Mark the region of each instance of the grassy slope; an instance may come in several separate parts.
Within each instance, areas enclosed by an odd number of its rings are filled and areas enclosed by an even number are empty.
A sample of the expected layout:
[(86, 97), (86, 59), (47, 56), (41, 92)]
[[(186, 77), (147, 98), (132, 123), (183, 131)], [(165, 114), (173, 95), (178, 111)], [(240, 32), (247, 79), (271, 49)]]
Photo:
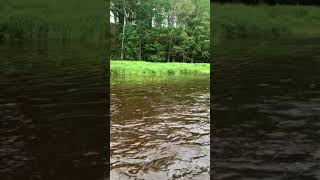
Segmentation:
[(320, 7), (312, 6), (277, 5), (275, 6), (260, 5), (256, 6), (250, 6), (239, 4), (216, 4), (211, 4), (213, 12), (211, 15), (213, 26), (214, 36), (243, 37), (249, 36), (252, 37), (269, 37), (291, 36), (314, 37), (320, 37)]
[(0, 39), (21, 39), (36, 40), (59, 39), (77, 39), (95, 41), (105, 39), (106, 35), (106, 5), (104, 1), (69, 0), (45, 0), (47, 1), (39, 0), (2, 0), (0, 6)]
[(159, 63), (139, 61), (116, 61), (112, 60), (110, 64), (110, 70), (111, 74), (120, 74), (141, 75), (182, 75), (187, 74), (194, 75), (209, 74), (210, 70), (210, 65), (207, 63)]

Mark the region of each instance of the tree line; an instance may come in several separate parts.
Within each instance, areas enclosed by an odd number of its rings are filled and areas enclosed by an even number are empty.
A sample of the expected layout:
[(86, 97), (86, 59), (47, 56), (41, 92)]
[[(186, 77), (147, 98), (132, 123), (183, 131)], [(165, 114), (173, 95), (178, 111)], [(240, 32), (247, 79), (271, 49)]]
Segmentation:
[(211, 0), (211, 2), (229, 3), (241, 3), (254, 5), (255, 4), (266, 4), (270, 5), (283, 4), (302, 5), (320, 5), (320, 1), (318, 0)]
[(165, 62), (209, 62), (210, 30), (210, 0), (119, 0), (111, 0), (110, 13), (111, 14), (114, 37), (111, 56), (112, 59), (133, 60), (139, 60)]

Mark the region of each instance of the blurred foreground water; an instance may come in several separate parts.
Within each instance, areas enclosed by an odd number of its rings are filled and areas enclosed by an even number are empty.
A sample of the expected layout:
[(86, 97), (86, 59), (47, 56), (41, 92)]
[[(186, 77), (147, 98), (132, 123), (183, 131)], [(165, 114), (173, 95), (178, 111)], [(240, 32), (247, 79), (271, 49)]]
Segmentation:
[(213, 92), (214, 96), (212, 100), (215, 132), (215, 136), (212, 140), (213, 147), (212, 151), (213, 155), (211, 164), (215, 172), (214, 176), (216, 180), (263, 179), (320, 179), (320, 48), (319, 39), (288, 39), (266, 40), (244, 39), (218, 40), (214, 48), (213, 63)]
[(0, 43), (0, 176), (2, 180), (40, 179), (53, 180), (73, 180), (103, 179), (107, 158), (105, 153), (106, 141), (106, 119), (107, 95), (106, 91), (107, 83), (105, 75), (106, 70), (105, 61), (106, 54), (104, 48), (89, 45), (69, 44), (63, 44), (55, 42), (31, 43)]

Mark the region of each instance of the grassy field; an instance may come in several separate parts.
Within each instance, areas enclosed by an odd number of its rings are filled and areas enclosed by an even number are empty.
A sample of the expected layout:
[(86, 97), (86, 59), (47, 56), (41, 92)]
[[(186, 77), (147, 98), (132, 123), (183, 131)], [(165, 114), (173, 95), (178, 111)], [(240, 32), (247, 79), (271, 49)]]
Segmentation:
[(106, 17), (107, 13), (106, 2), (104, 1), (69, 0), (45, 0), (47, 1), (39, 0), (2, 0), (0, 6), (0, 39), (5, 40), (48, 40), (52, 39), (57, 40), (73, 40), (75, 39), (89, 41), (100, 41), (106, 39), (106, 23), (108, 19)]
[(320, 7), (312, 6), (305, 6), (283, 5), (270, 6), (264, 5), (251, 6), (239, 4), (220, 4), (212, 3), (211, 24), (213, 29), (214, 37), (256, 37), (282, 37), (289, 36), (316, 37), (320, 37)]
[(110, 73), (113, 74), (118, 74), (139, 75), (186, 75), (184, 74), (194, 75), (209, 74), (210, 72), (210, 64), (206, 63), (157, 63), (153, 62), (137, 61), (118, 61), (112, 60), (110, 63)]

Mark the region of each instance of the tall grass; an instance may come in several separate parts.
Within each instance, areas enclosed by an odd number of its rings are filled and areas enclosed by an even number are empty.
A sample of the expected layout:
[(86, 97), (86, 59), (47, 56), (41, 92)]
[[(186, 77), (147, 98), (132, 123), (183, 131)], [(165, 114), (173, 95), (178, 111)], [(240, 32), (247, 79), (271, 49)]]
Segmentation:
[(116, 75), (120, 74), (133, 75), (187, 75), (185, 74), (194, 75), (198, 75), (209, 74), (210, 72), (210, 64), (206, 63), (157, 63), (153, 62), (137, 61), (118, 61), (112, 60), (110, 63), (110, 73)]
[(106, 39), (106, 23), (108, 20), (106, 16), (107, 14), (107, 4), (105, 1), (67, 0), (45, 0), (47, 1), (39, 0), (2, 0), (0, 6), (0, 39), (5, 40), (48, 40), (52, 39), (57, 40), (71, 40), (100, 41)]
[(274, 6), (262, 5), (251, 6), (239, 4), (227, 4), (211, 3), (213, 13), (211, 13), (211, 21), (214, 34), (215, 37), (223, 36), (224, 37), (273, 37), (296, 36), (311, 37), (320, 36), (320, 7), (314, 6), (279, 5)]

